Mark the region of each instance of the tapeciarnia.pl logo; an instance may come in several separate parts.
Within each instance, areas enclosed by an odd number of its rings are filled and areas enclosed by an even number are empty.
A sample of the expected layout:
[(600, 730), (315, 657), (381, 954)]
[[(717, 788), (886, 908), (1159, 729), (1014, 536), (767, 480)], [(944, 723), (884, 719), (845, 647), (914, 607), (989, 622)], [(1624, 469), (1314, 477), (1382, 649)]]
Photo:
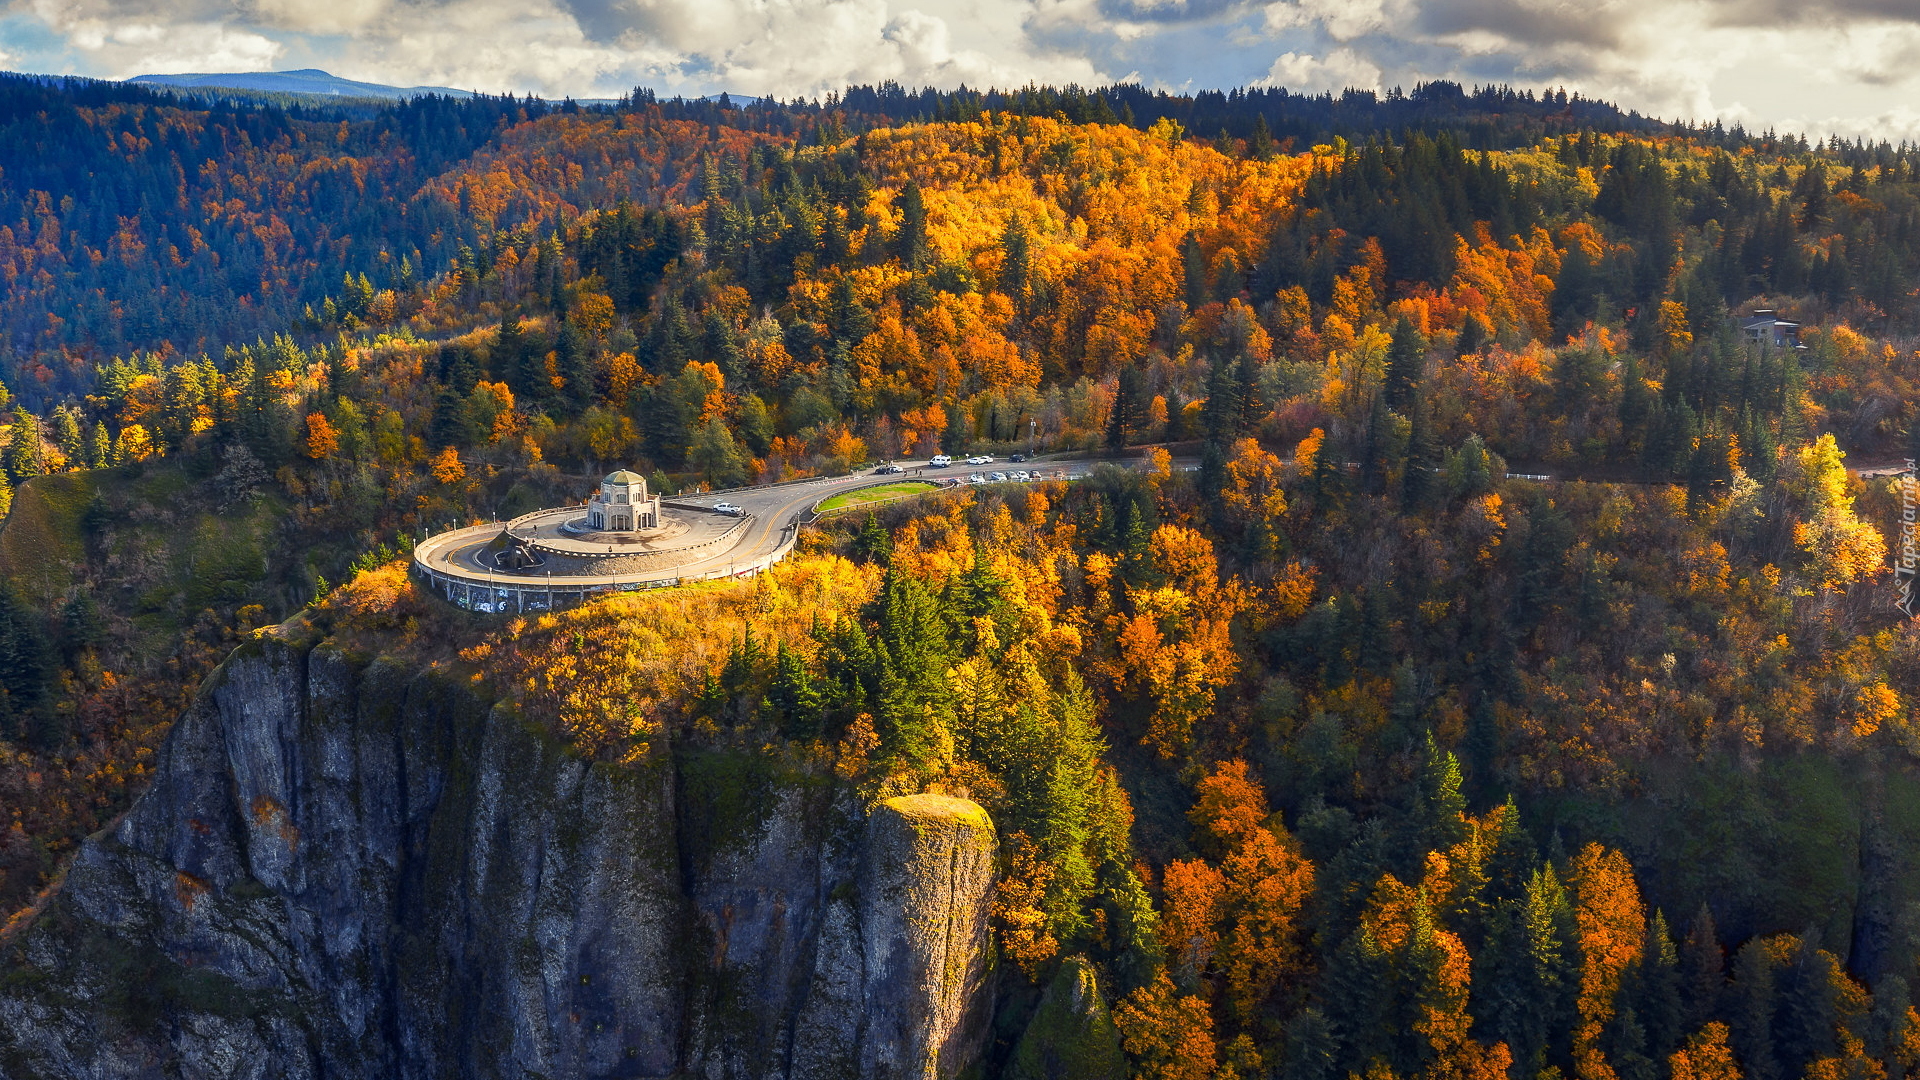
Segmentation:
[(1915, 615), (1915, 605), (1920, 596), (1916, 596), (1916, 572), (1920, 567), (1920, 537), (1916, 522), (1920, 515), (1920, 478), (1916, 474), (1916, 460), (1905, 459), (1905, 468), (1900, 477), (1902, 504), (1899, 553), (1894, 566), (1897, 595), (1895, 606), (1910, 618)]

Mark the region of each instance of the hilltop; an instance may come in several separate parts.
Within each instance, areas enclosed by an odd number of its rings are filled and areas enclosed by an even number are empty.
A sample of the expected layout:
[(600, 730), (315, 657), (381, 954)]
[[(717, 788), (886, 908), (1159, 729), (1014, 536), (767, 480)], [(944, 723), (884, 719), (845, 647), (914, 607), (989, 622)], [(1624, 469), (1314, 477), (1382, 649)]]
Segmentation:
[(319, 69), (297, 69), (280, 72), (253, 72), (153, 74), (135, 76), (126, 81), (134, 84), (173, 87), (230, 89), (334, 97), (366, 98), (399, 100), (431, 95), (455, 98), (470, 98), (474, 92), (434, 86), (417, 86), (404, 88), (341, 78)]

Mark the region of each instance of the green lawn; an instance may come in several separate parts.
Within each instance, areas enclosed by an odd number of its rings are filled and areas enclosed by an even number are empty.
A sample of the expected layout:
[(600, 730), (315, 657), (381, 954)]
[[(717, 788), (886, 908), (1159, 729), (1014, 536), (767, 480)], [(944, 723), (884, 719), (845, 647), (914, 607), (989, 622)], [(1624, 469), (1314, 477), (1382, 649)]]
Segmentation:
[(917, 481), (907, 481), (853, 490), (835, 496), (825, 501), (819, 508), (822, 513), (860, 505), (880, 502), (937, 489), (935, 484)]

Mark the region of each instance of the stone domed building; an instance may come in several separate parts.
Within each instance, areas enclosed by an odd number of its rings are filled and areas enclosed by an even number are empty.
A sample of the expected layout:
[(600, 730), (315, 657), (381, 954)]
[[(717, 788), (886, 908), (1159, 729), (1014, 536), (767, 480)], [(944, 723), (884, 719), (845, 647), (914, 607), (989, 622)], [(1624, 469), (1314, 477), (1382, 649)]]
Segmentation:
[(591, 530), (605, 532), (631, 532), (660, 528), (660, 501), (658, 495), (649, 497), (645, 478), (631, 471), (620, 470), (606, 476), (588, 503), (587, 526)]

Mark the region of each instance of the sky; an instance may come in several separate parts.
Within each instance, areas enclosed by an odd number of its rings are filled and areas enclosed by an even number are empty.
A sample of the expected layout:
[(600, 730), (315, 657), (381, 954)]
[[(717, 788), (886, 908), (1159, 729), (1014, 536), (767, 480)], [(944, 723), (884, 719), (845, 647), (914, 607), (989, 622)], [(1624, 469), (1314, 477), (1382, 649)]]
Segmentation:
[(1581, 92), (1667, 119), (1717, 119), (1755, 129), (1920, 141), (1920, 0), (0, 0), (0, 69), (113, 78), (149, 73), (264, 71), (315, 67), (365, 82), (606, 98), (645, 85), (665, 95), (717, 93), (818, 97), (845, 85), (893, 80), (909, 86), (1103, 85), (1124, 80), (1173, 91), (1269, 85), (1307, 92), (1406, 87), (1434, 78)]

